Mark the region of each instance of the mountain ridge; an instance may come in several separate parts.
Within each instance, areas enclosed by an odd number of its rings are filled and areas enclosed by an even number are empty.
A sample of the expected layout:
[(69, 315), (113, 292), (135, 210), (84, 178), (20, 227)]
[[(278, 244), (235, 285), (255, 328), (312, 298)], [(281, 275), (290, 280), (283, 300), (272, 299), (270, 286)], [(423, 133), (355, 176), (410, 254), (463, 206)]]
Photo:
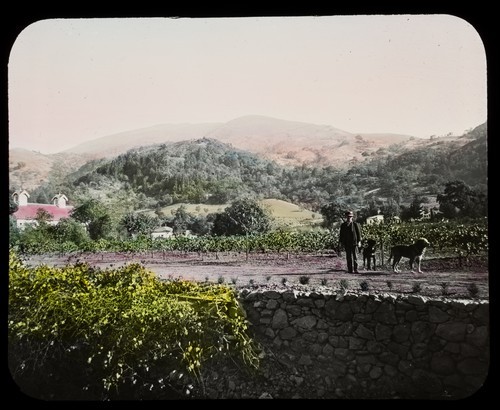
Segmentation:
[(346, 168), (363, 161), (395, 144), (403, 145), (409, 149), (429, 144), (430, 139), (423, 139), (401, 134), (368, 133), (356, 134), (327, 125), (320, 125), (297, 121), (284, 120), (261, 115), (247, 115), (225, 122), (159, 124), (149, 127), (116, 133), (85, 142), (55, 154), (43, 154), (15, 148), (9, 150), (9, 165), (10, 187), (32, 189), (48, 178), (50, 174), (75, 169), (89, 161), (115, 157), (132, 149), (152, 145), (198, 139), (204, 137), (212, 138), (230, 144), (236, 148), (246, 150), (283, 165), (294, 166), (302, 165), (333, 166), (337, 168)]
[[(267, 150), (285, 143), (295, 142), (295, 146), (302, 148), (306, 145), (317, 147), (343, 144), (350, 139), (360, 135), (364, 138), (384, 139), (388, 136), (393, 139), (392, 143), (409, 139), (414, 137), (401, 134), (368, 133), (364, 134), (356, 134), (336, 128), (330, 125), (321, 125), (297, 121), (286, 120), (260, 115), (249, 115), (239, 117), (223, 123), (219, 122), (166, 124), (158, 124), (154, 126), (122, 132), (94, 139), (65, 150), (64, 153), (84, 153), (107, 157), (119, 154), (140, 146), (194, 139), (205, 137), (213, 138), (259, 154), (265, 154)], [(389, 142), (383, 140), (384, 146)], [(112, 152), (107, 151), (111, 148)], [(279, 154), (277, 158), (279, 163)]]

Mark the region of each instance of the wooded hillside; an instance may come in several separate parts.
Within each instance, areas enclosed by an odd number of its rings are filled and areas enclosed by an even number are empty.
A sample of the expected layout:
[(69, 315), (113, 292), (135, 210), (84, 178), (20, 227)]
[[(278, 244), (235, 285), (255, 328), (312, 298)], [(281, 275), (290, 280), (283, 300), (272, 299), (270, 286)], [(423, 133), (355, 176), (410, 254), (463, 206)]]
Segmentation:
[(446, 182), (458, 179), (473, 187), (486, 193), (487, 185), (487, 128), (484, 124), (459, 138), (435, 138), (423, 146), (413, 149), (397, 144), (381, 150), (364, 161), (353, 165), (347, 170), (329, 166), (280, 166), (275, 162), (209, 138), (156, 145), (131, 150), (112, 159), (103, 159), (85, 164), (80, 170), (67, 176), (57, 184), (50, 182), (36, 190), (33, 198), (50, 189), (49, 197), (54, 191), (61, 191), (74, 201), (82, 197), (94, 197), (109, 200), (117, 195), (126, 196), (136, 209), (143, 208), (153, 209), (183, 202), (191, 203), (224, 204), (242, 197), (282, 199), (317, 211), (325, 203), (335, 200), (343, 202), (353, 207), (366, 205), (366, 201), (379, 202), (393, 200), (399, 203), (409, 203), (415, 195), (435, 196), (442, 192)]

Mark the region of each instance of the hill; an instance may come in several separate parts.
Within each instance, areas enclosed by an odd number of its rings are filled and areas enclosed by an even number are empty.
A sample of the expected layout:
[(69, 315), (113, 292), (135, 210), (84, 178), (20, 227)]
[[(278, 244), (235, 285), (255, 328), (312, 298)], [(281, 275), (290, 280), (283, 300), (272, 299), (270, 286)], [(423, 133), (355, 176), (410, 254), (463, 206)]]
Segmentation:
[(85, 164), (91, 160), (91, 156), (85, 154), (65, 153), (60, 153), (48, 155), (33, 151), (16, 148), (9, 150), (9, 186), (12, 190), (23, 188), (31, 191), (51, 181), (56, 184), (61, 182), (64, 177)]
[(79, 145), (65, 151), (65, 153), (84, 154), (93, 158), (110, 158), (125, 152), (130, 149), (148, 145), (196, 139), (204, 137), (215, 139), (274, 161), (281, 165), (298, 165), (307, 164), (344, 166), (354, 159), (359, 160), (381, 148), (394, 144), (411, 141), (413, 137), (394, 134), (370, 134), (356, 135), (328, 125), (319, 125), (255, 115), (248, 115), (224, 123), (180, 124), (166, 124), (102, 137)]
[(126, 152), (131, 149), (151, 145), (197, 139), (209, 134), (211, 130), (213, 130), (222, 125), (218, 123), (202, 123), (198, 124), (168, 124), (158, 125), (146, 128), (123, 132), (102, 137), (80, 144), (63, 152), (65, 154), (71, 154), (86, 155), (87, 158), (97, 159), (102, 158), (112, 158)]
[[(475, 189), (487, 193), (487, 127), (483, 124), (464, 136), (449, 138), (434, 138), (424, 143), (417, 141), (412, 149), (408, 148), (405, 142), (382, 149), (345, 169), (328, 166), (283, 166), (274, 161), (214, 139), (206, 138), (147, 146), (132, 150), (111, 159), (103, 159), (87, 163), (76, 172), (69, 174), (56, 188), (76, 201), (92, 197), (108, 203), (115, 209), (127, 206), (128, 211), (142, 209), (157, 210), (181, 203), (212, 205), (223, 205), (244, 197), (250, 197), (260, 200), (272, 199), (285, 201), (317, 213), (323, 204), (334, 201), (359, 209), (371, 207), (370, 213), (392, 200), (401, 205), (407, 205), (417, 196), (424, 196), (433, 202), (447, 182), (460, 179)], [(56, 189), (54, 185), (40, 189)], [(54, 192), (46, 192), (45, 197), (50, 196)]]
[(11, 189), (26, 188), (31, 190), (49, 181), (58, 184), (61, 173), (71, 173), (90, 160), (111, 159), (132, 149), (159, 144), (193, 140), (205, 137), (218, 140), (276, 162), (280, 165), (299, 166), (303, 165), (332, 166), (345, 169), (370, 157), (382, 155), (392, 146), (403, 146), (409, 149), (430, 143), (429, 141), (399, 134), (355, 134), (331, 126), (284, 120), (263, 116), (251, 115), (234, 119), (225, 123), (175, 124), (163, 124), (101, 137), (81, 144), (59, 153), (46, 155), (37, 152), (20, 149), (9, 149), (9, 185)]
[[(60, 190), (73, 199), (95, 197), (106, 201), (113, 197), (118, 205), (126, 201), (133, 209), (165, 207), (177, 203), (225, 204), (244, 196), (266, 199), (272, 198), (289, 202), (317, 212), (321, 204), (335, 200), (354, 206), (363, 207), (366, 201), (383, 201), (393, 198), (399, 203), (407, 203), (416, 195), (435, 196), (442, 191), (444, 182), (458, 179), (486, 192), (487, 188), (487, 129), (486, 122), (460, 137), (435, 137), (426, 140), (385, 134), (373, 136), (354, 135), (328, 126), (320, 126), (256, 116), (247, 116), (222, 124), (205, 124), (199, 128), (228, 141), (262, 150), (266, 155), (237, 147), (231, 143), (207, 137), (138, 147), (109, 158), (88, 159), (94, 155), (88, 146), (80, 145), (80, 153), (70, 152), (48, 155), (22, 150), (12, 150), (9, 159), (10, 185), (11, 191), (22, 186), (34, 192), (34, 197), (50, 197)], [(342, 161), (327, 160), (329, 150), (339, 156), (339, 152), (357, 153), (349, 158), (342, 154)], [(290, 150), (287, 154), (281, 153), (281, 162), (271, 158), (279, 153), (278, 147), (280, 139)], [(302, 156), (293, 156), (294, 143), (299, 148)], [(186, 126), (183, 132), (190, 133), (196, 128)], [(154, 134), (163, 127), (153, 127), (150, 131)], [(115, 146), (109, 140), (103, 139), (110, 147)], [(316, 160), (308, 160), (306, 155), (313, 155)], [(95, 152), (100, 144), (92, 145)]]
[[(258, 202), (269, 212), (273, 219), (274, 227), (298, 229), (318, 225), (323, 221), (321, 214), (313, 212), (307, 209), (283, 200), (273, 199), (264, 199)], [(206, 216), (211, 213), (220, 213), (231, 204), (219, 204), (215, 205), (209, 204), (201, 204), (177, 203), (177, 204), (166, 206), (159, 209), (166, 216), (174, 215), (182, 205), (187, 213), (196, 216)], [(152, 217), (156, 213), (151, 210), (144, 212)]]

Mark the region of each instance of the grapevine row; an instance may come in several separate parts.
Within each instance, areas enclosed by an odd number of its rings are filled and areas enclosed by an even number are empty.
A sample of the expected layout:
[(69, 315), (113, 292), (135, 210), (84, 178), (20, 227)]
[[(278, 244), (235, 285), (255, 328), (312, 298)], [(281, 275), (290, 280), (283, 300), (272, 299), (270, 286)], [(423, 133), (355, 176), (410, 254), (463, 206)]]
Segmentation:
[[(242, 236), (221, 236), (179, 237), (156, 239), (145, 237), (124, 240), (110, 239), (101, 239), (97, 241), (89, 241), (78, 247), (72, 242), (55, 243), (51, 242), (24, 243), (18, 251), (24, 254), (40, 254), (55, 253), (64, 254), (76, 252), (138, 252), (173, 251), (207, 253), (227, 252), (308, 253), (338, 250), (338, 228), (328, 230), (318, 230), (299, 232), (279, 230), (263, 234)], [(450, 254), (460, 257), (475, 254), (482, 254), (488, 251), (488, 230), (486, 222), (479, 222), (467, 224), (450, 222), (446, 223), (362, 224), (362, 237), (375, 239), (381, 249), (388, 253), (390, 247), (397, 244), (412, 244), (417, 238), (425, 237), (431, 244), (431, 251), (442, 254)]]

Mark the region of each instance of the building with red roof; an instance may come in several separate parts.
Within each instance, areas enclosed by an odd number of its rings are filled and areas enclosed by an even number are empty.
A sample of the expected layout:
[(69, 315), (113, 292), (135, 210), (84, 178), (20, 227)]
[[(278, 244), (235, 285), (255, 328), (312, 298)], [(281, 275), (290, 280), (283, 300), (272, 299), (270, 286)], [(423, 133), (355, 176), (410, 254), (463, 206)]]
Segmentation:
[(56, 195), (51, 199), (52, 204), (28, 203), (29, 196), (28, 192), (24, 190), (13, 192), (12, 197), (18, 206), (18, 210), (12, 215), (16, 219), (17, 227), (21, 229), (28, 225), (32, 225), (37, 224), (37, 214), (41, 209), (51, 215), (51, 219), (47, 222), (53, 225), (57, 225), (61, 219), (69, 218), (74, 207), (67, 205), (68, 198), (63, 194)]

